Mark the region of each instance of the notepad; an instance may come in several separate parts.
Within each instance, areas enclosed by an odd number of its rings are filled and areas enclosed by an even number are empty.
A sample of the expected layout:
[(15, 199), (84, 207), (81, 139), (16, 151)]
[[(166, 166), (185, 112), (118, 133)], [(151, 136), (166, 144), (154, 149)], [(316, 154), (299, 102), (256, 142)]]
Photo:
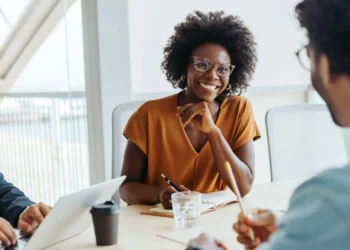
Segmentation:
[[(214, 192), (211, 193), (201, 194), (201, 202), (202, 200), (201, 209), (201, 214), (203, 214), (217, 209), (233, 202), (237, 201), (237, 199), (234, 193), (229, 189), (226, 190)], [(154, 207), (145, 212), (140, 213), (142, 214), (159, 216), (168, 217), (173, 217), (173, 211), (170, 209), (164, 209), (161, 204), (159, 204)]]

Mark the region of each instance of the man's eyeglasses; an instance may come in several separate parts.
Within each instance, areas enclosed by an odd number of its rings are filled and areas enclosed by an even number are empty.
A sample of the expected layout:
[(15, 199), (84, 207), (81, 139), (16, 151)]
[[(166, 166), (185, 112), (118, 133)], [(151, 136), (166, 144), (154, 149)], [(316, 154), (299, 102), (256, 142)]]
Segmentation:
[(310, 72), (311, 69), (311, 61), (308, 52), (308, 46), (304, 46), (295, 53), (298, 58), (299, 61), (303, 68)]
[(228, 64), (218, 64), (214, 63), (208, 59), (204, 58), (200, 58), (195, 56), (192, 56), (191, 59), (193, 59), (193, 64), (195, 69), (200, 72), (205, 72), (209, 71), (213, 66), (216, 72), (219, 77), (227, 77), (231, 74), (235, 67), (234, 65)]

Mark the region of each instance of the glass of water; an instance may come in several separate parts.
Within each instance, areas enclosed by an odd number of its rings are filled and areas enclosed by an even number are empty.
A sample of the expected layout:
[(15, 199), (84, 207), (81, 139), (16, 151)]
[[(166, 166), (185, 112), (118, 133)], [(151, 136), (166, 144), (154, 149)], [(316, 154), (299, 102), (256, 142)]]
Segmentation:
[(191, 228), (195, 227), (199, 225), (199, 221), (201, 209), (201, 193), (197, 192), (186, 191), (184, 192), (179, 192), (171, 194), (172, 202), (172, 207), (174, 216), (175, 224), (175, 228), (178, 229)]

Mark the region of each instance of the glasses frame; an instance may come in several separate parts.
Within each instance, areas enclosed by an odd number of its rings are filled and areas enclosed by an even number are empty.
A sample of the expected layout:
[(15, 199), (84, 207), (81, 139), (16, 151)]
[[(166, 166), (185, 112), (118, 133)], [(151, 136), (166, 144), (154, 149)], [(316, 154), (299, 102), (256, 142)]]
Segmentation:
[[(229, 64), (215, 63), (208, 59), (207, 58), (203, 58), (195, 56), (192, 56), (189, 58), (193, 60), (193, 63), (195, 64), (195, 60), (203, 60), (208, 62), (210, 66), (209, 67), (206, 71), (201, 71), (196, 68), (195, 65), (194, 65), (195, 70), (199, 71), (197, 72), (202, 72), (202, 73), (210, 71), (210, 70), (214, 67), (216, 74), (220, 77), (229, 77), (232, 73), (235, 68), (235, 65)], [(230, 66), (230, 73), (226, 75), (222, 75), (221, 73), (217, 72), (217, 68), (222, 65), (226, 66)]]
[(305, 45), (296, 52), (295, 53), (296, 57), (297, 56), (299, 62), (304, 69), (308, 71), (311, 71), (311, 65), (309, 69), (306, 65), (305, 66), (301, 58), (301, 56), (300, 56), (303, 50), (306, 50), (306, 53), (309, 58), (310, 58), (309, 55), (308, 51), (309, 47), (309, 45)]

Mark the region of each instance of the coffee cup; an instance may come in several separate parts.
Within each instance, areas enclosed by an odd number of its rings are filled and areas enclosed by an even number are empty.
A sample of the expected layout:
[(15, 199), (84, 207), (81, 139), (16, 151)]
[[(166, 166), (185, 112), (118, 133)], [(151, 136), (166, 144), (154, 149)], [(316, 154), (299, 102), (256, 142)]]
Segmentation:
[(96, 244), (99, 246), (105, 246), (117, 244), (118, 240), (118, 234), (119, 216), (120, 210), (119, 206), (112, 201), (107, 201), (101, 204), (93, 205), (90, 211), (92, 215), (93, 222), (96, 240)]

